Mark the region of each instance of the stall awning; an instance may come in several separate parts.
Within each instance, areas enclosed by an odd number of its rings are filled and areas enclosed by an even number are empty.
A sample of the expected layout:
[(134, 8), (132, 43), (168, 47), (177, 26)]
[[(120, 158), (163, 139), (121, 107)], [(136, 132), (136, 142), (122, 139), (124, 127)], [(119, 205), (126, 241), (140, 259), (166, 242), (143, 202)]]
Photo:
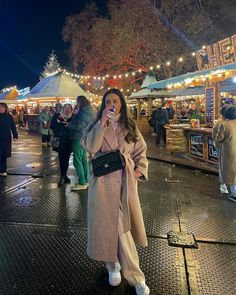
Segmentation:
[(59, 73), (42, 79), (36, 86), (35, 85), (32, 89), (26, 96), (26, 97), (31, 98), (54, 98), (52, 97), (61, 98), (75, 98), (80, 95), (89, 96), (89, 94), (84, 91), (72, 78), (62, 72)]
[(201, 95), (205, 94), (205, 87), (190, 87), (188, 88), (180, 89), (169, 91), (168, 90), (169, 94), (169, 95), (174, 96), (186, 96)]
[(137, 92), (133, 92), (128, 98), (128, 99), (141, 98), (156, 98), (161, 97), (163, 92), (166, 92), (167, 94), (167, 91), (157, 91), (145, 88), (146, 89), (142, 89)]
[(161, 97), (160, 91), (156, 91), (151, 89), (148, 89), (147, 86), (154, 83), (157, 83), (157, 81), (153, 72), (151, 71), (149, 72), (148, 72), (141, 86), (141, 88), (139, 91), (135, 92), (134, 92), (128, 97), (129, 101), (131, 99), (150, 98), (156, 98)]
[(146, 87), (149, 89), (167, 89), (168, 87), (169, 86), (175, 84), (185, 84), (188, 80), (192, 79), (191, 80), (202, 78), (205, 77), (209, 75), (213, 75), (219, 73), (219, 74), (228, 71), (236, 71), (236, 63), (232, 63), (232, 64), (225, 65), (217, 67), (216, 68), (202, 71), (198, 71), (184, 74), (176, 77), (174, 77), (164, 80), (159, 81), (156, 83), (151, 84)]
[(15, 89), (12, 89), (8, 91), (4, 92), (1, 94), (0, 95), (0, 100), (4, 100), (4, 102), (8, 100), (12, 100), (16, 99), (19, 94), (18, 93), (17, 89), (13, 88)]

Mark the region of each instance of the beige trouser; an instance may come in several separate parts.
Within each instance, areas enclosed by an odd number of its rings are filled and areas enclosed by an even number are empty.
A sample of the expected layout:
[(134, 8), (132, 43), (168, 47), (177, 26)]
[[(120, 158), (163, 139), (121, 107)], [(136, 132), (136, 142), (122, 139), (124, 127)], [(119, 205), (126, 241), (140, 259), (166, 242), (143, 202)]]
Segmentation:
[(130, 285), (134, 286), (141, 282), (145, 281), (145, 277), (139, 266), (139, 259), (137, 251), (130, 231), (125, 233), (124, 233), (122, 220), (123, 216), (121, 209), (119, 214), (118, 229), (118, 251), (117, 255), (118, 257), (117, 262), (106, 262), (106, 266), (109, 272), (118, 272), (122, 270), (124, 276)]

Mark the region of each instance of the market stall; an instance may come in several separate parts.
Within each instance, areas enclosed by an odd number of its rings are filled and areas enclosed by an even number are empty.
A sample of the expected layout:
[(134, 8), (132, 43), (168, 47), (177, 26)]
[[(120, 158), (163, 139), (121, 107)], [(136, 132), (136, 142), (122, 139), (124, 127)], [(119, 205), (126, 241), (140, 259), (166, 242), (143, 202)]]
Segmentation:
[(38, 131), (39, 125), (38, 119), (38, 115), (40, 111), (44, 106), (48, 106), (55, 107), (62, 104), (67, 103), (75, 104), (76, 98), (77, 96), (82, 95), (89, 97), (90, 95), (86, 92), (75, 82), (73, 78), (67, 75), (63, 72), (59, 72), (54, 75), (52, 75), (41, 80), (37, 85), (33, 87), (31, 91), (27, 94), (28, 102), (27, 101), (29, 111), (28, 114), (28, 127), (30, 131)]
[(148, 123), (148, 121), (150, 118), (152, 112), (152, 108), (154, 105), (153, 101), (155, 100), (155, 103), (160, 102), (161, 102), (161, 97), (159, 92), (157, 91), (148, 89), (147, 86), (151, 84), (156, 83), (157, 81), (153, 72), (148, 72), (141, 86), (141, 89), (137, 92), (133, 92), (129, 98), (128, 96), (128, 101), (133, 101), (135, 98), (136, 102), (136, 105), (132, 107), (136, 107), (137, 115), (136, 117), (137, 125), (139, 129), (142, 134), (149, 134), (151, 133), (151, 129)]
[[(213, 45), (207, 46), (206, 50), (200, 50), (196, 54), (199, 71), (194, 72), (175, 77), (152, 84), (148, 85), (148, 89), (159, 91), (169, 91), (168, 99), (172, 97), (175, 106), (176, 114), (175, 120), (167, 128), (167, 149), (171, 151), (182, 151), (186, 150), (191, 157), (195, 157), (204, 161), (217, 163), (218, 157), (211, 134), (214, 121), (218, 119), (220, 114), (220, 109), (223, 103), (228, 100), (228, 102), (235, 103), (236, 83), (235, 85), (236, 67), (236, 48), (232, 40), (236, 40), (236, 36), (230, 37)], [(186, 111), (185, 122), (180, 122), (180, 113)], [(214, 51), (218, 45), (220, 50)]]

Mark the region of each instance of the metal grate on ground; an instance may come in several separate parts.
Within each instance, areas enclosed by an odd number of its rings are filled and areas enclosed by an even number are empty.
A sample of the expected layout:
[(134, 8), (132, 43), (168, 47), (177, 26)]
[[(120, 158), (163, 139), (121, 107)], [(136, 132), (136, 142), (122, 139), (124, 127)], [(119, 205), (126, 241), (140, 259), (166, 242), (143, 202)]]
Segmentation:
[[(110, 287), (108, 283), (107, 273), (103, 263), (98, 263), (91, 260), (86, 256), (86, 232), (79, 230), (63, 231), (47, 227), (0, 225), (0, 239), (1, 243), (0, 262), (0, 293), (5, 295), (41, 295), (45, 294), (66, 295), (73, 294), (82, 295), (93, 294), (102, 295), (106, 294), (135, 295), (134, 288), (128, 285), (124, 279), (121, 286), (117, 288)], [(151, 290), (151, 294), (176, 295), (187, 295), (187, 289), (182, 249), (168, 247), (167, 241), (160, 239), (149, 239), (149, 247), (145, 249), (139, 249), (141, 267), (145, 274)]]
[(202, 295), (236, 295), (236, 282), (235, 278), (236, 268), (236, 252), (235, 246), (231, 245), (221, 244), (206, 244), (198, 243), (199, 249), (195, 250), (186, 249), (186, 262), (188, 269), (190, 286), (191, 288), (191, 294)]

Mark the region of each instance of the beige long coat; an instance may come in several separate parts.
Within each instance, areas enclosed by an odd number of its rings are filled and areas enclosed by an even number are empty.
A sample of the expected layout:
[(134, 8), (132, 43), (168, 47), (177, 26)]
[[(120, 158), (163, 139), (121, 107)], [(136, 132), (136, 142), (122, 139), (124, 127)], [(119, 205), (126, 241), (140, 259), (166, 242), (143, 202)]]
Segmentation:
[(220, 145), (219, 172), (220, 180), (224, 183), (228, 185), (236, 184), (236, 119), (232, 120), (226, 120), (218, 126), (218, 131), (215, 138), (216, 142)]
[[(91, 131), (84, 136), (82, 142), (87, 150), (93, 154), (109, 151), (118, 147), (124, 156), (126, 164), (123, 174), (121, 170), (99, 177), (95, 177), (92, 175), (89, 183), (88, 198), (88, 255), (93, 259), (100, 261), (114, 262), (117, 261), (118, 243), (118, 226), (119, 208), (122, 208), (124, 219), (124, 232), (131, 231), (134, 241), (142, 246), (147, 246), (147, 242), (142, 213), (138, 196), (137, 187), (137, 180), (134, 173), (134, 168), (137, 168), (143, 175), (144, 180), (147, 180), (147, 176), (148, 162), (146, 156), (146, 144), (140, 133), (138, 142), (129, 144), (124, 140), (128, 130), (123, 130), (118, 126), (115, 131), (111, 126), (105, 127), (100, 126), (100, 121), (98, 121)], [(109, 147), (104, 138), (106, 139), (110, 146)]]

